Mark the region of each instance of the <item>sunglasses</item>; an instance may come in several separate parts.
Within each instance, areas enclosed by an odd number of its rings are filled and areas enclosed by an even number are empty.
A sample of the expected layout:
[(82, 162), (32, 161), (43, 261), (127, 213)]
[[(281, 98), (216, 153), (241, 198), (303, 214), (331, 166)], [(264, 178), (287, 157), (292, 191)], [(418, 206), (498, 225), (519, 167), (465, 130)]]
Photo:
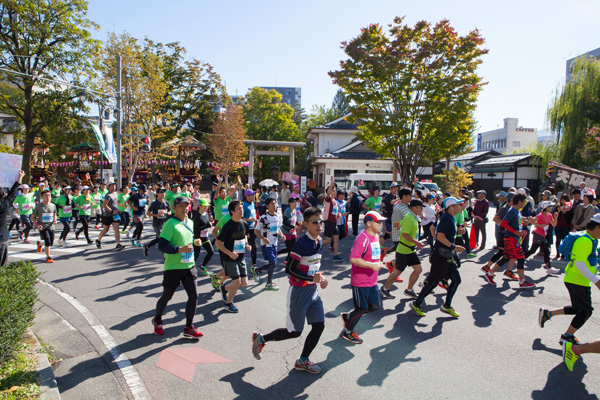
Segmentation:
[(311, 220), (310, 223), (312, 224), (319, 225), (323, 225), (325, 221), (326, 220)]

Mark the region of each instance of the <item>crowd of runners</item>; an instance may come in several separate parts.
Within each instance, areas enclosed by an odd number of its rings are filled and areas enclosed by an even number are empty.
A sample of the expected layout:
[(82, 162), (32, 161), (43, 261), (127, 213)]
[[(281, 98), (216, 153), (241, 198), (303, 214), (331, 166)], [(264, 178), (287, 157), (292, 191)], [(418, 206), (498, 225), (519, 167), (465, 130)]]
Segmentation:
[[(122, 234), (147, 257), (155, 244), (164, 257), (163, 290), (152, 322), (155, 334), (163, 336), (162, 314), (181, 283), (187, 293), (185, 337), (198, 338), (204, 335), (193, 326), (198, 297), (197, 274), (210, 275), (212, 287), (220, 292), (226, 312), (239, 313), (234, 301), (238, 290), (247, 285), (250, 278), (257, 283), (264, 281), (266, 290), (279, 291), (273, 279), (279, 254), (286, 253), (284, 267), (289, 279), (286, 326), (266, 334), (252, 333), (252, 355), (259, 360), (267, 342), (300, 337), (306, 322), (312, 327), (294, 368), (315, 374), (322, 370), (309, 359), (324, 329), (324, 307), (318, 291), (329, 286), (321, 265), (347, 261), (340, 254), (340, 241), (349, 237), (354, 241), (349, 255), (351, 294), (355, 308), (341, 314), (343, 328), (340, 337), (358, 345), (364, 341), (354, 331), (362, 316), (382, 308), (382, 300), (395, 299), (393, 288), (403, 281), (402, 274), (408, 267), (409, 273), (403, 295), (412, 299), (411, 308), (418, 317), (426, 317), (425, 298), (436, 289), (447, 293), (441, 311), (456, 319), (461, 316), (451, 305), (461, 283), (461, 257), (474, 258), (489, 245), (486, 235), (490, 205), (485, 191), (470, 192), (465, 186), (457, 197), (437, 192), (419, 192), (408, 183), (391, 183), (389, 192), (382, 196), (378, 187), (372, 187), (368, 198), (362, 198), (356, 187), (338, 189), (332, 177), (324, 194), (321, 210), (311, 192), (302, 195), (297, 184), (284, 185), (280, 194), (262, 187), (258, 193), (240, 180), (229, 186), (224, 186), (222, 177), (216, 176), (210, 195), (204, 195), (191, 183), (161, 182), (150, 187), (144, 184), (116, 187), (115, 181), (84, 185), (80, 180), (55, 182), (50, 187), (43, 181), (33, 188), (21, 184), (22, 174), (8, 192), (0, 192), (0, 220), (3, 224), (1, 261), (3, 266), (7, 258), (6, 241), (15, 227), (20, 240), (27, 244), (32, 230), (40, 231), (37, 252), (45, 252), (47, 263), (53, 263), (51, 249), (54, 244), (56, 225), (62, 226), (57, 246), (68, 247), (73, 236), (77, 241), (82, 233), (88, 245), (103, 249), (103, 239), (112, 227), (116, 252), (124, 249)], [(553, 244), (556, 258), (567, 259), (564, 282), (572, 303), (555, 310), (540, 309), (538, 317), (540, 328), (558, 315), (572, 315), (572, 321), (559, 339), (569, 371), (582, 353), (600, 352), (600, 341), (581, 345), (575, 335), (592, 314), (592, 284), (600, 288), (597, 272), (600, 217), (594, 201), (595, 191), (583, 186), (557, 198), (553, 189), (545, 191), (537, 206), (527, 188), (514, 188), (498, 193), (491, 222), (495, 224), (494, 255), (482, 269), (484, 282), (496, 286), (497, 273), (505, 266), (504, 277), (516, 281), (517, 289), (531, 289), (536, 286), (524, 274), (525, 262), (539, 251), (547, 274), (559, 274), (564, 272), (550, 264)], [(142, 244), (143, 223), (150, 218), (155, 238)], [(207, 268), (215, 252), (218, 248), (221, 271), (211, 274)], [(390, 271), (385, 284), (379, 288), (377, 281), (381, 268)], [(429, 259), (430, 269), (425, 275), (422, 259)], [(364, 222), (364, 231), (358, 232), (359, 218)], [(249, 251), (251, 266), (246, 266), (246, 255)], [(329, 261), (323, 260), (326, 253), (332, 253)], [(263, 259), (259, 266), (258, 247)], [(100, 232), (92, 239), (94, 229)]]

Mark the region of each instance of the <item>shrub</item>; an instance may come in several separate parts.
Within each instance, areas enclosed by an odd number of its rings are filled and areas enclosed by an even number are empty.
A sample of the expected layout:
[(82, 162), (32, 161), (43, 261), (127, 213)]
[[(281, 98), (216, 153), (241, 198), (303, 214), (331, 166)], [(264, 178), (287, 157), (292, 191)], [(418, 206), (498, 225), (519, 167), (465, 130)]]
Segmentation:
[(24, 333), (32, 325), (35, 314), (35, 305), (38, 298), (38, 294), (35, 285), (40, 274), (31, 262), (21, 261), (0, 267), (0, 366), (12, 358), (14, 353), (20, 348)]

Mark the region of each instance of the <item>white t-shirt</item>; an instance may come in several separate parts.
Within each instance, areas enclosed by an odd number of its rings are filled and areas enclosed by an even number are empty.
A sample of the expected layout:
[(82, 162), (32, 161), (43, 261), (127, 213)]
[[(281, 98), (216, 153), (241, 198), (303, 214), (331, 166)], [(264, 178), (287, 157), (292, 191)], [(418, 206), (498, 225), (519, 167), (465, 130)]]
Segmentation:
[(422, 225), (424, 226), (430, 223), (435, 222), (436, 217), (436, 213), (434, 208), (433, 205), (425, 205), (423, 208), (423, 218)]
[(272, 215), (266, 213), (265, 215), (261, 216), (259, 220), (256, 225), (256, 229), (260, 231), (262, 235), (268, 239), (271, 244), (269, 245), (263, 242), (263, 245), (269, 247), (277, 245), (278, 234), (280, 227), (281, 229), (282, 222), (278, 214)]

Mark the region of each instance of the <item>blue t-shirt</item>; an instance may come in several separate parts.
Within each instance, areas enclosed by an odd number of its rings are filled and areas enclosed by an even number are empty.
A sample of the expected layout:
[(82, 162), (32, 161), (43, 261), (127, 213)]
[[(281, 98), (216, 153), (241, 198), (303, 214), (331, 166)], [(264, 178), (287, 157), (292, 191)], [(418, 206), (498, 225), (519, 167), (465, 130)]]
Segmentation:
[[(444, 213), (440, 218), (436, 230), (436, 237), (438, 233), (443, 233), (448, 241), (452, 244), (454, 244), (457, 230), (455, 220), (453, 216), (448, 213)], [(445, 248), (449, 247), (436, 240), (436, 245)]]
[[(256, 212), (255, 208), (254, 203), (249, 203), (246, 201), (244, 201), (243, 206), (243, 218), (256, 218)], [(255, 227), (255, 222), (245, 221), (248, 225), (249, 229), (254, 229)]]
[[(516, 231), (521, 231), (523, 226), (522, 221), (523, 223), (521, 212), (513, 207), (511, 207), (506, 214), (503, 219), (503, 221), (507, 221), (510, 227)], [(504, 237), (508, 238), (509, 237), (516, 238), (514, 239), (519, 239), (519, 237), (505, 229), (504, 233)]]
[(346, 216), (340, 215), (346, 213), (347, 205), (347, 201), (345, 200), (341, 200), (337, 199), (338, 207), (338, 214), (337, 225), (345, 225), (346, 220)]
[(148, 205), (148, 197), (146, 194), (142, 195), (138, 193), (136, 193), (130, 197), (130, 201), (132, 205), (138, 208), (138, 210), (132, 210), (133, 214), (136, 215), (144, 215), (146, 208)]

